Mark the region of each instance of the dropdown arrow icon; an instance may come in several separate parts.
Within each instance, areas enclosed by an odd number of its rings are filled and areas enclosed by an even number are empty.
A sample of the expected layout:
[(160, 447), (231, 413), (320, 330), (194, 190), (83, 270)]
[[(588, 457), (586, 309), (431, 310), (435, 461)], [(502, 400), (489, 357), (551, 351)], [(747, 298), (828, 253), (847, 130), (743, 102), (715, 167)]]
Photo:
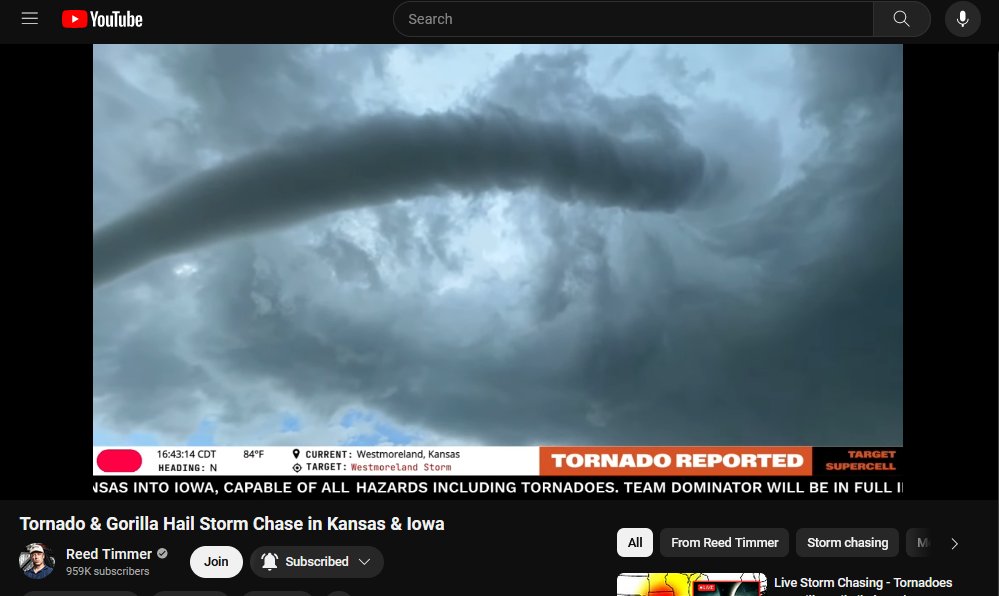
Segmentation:
[(371, 558), (367, 559), (358, 559), (359, 561), (362, 565), (366, 565), (370, 562)]

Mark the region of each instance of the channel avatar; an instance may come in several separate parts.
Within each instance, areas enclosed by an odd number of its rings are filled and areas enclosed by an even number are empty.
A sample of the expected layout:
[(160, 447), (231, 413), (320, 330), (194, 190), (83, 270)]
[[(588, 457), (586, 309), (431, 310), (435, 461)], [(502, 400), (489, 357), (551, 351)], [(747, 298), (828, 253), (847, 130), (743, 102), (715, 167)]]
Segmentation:
[(42, 579), (51, 574), (54, 568), (55, 560), (51, 555), (51, 551), (45, 544), (39, 543), (33, 543), (26, 546), (26, 551), (21, 553), (19, 559), (19, 563), (25, 576), (31, 579)]

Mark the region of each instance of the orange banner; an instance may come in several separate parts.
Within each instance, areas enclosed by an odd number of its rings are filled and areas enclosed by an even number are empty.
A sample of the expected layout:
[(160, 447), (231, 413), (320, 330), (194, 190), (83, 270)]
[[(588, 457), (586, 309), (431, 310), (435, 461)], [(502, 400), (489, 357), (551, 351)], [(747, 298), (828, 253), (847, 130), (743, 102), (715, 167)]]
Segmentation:
[(540, 447), (540, 475), (545, 476), (810, 476), (812, 472), (812, 447)]

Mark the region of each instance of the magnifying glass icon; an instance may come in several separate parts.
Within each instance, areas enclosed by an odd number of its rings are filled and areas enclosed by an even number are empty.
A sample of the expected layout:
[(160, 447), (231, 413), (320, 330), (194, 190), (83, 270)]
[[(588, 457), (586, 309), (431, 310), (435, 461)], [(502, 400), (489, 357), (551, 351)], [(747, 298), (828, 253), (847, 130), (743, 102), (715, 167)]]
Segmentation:
[(893, 14), (893, 19), (896, 24), (903, 24), (911, 29), (911, 26), (907, 22), (907, 17), (906, 12), (902, 10), (898, 10)]

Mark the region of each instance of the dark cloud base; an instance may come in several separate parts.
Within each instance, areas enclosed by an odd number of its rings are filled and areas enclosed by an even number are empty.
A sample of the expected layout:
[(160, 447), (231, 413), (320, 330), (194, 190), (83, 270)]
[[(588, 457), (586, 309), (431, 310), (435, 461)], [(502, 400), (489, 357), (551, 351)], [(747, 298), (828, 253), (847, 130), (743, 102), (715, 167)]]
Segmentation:
[(139, 209), (93, 233), (93, 274), (95, 286), (161, 257), (200, 246), (219, 238), (286, 225), (327, 212), (376, 205), (395, 199), (453, 191), (474, 195), (491, 189), (514, 190), (539, 185), (552, 197), (639, 209), (674, 209), (706, 186), (702, 155), (678, 138), (661, 137), (642, 143), (623, 143), (583, 122), (559, 124), (531, 121), (505, 110), (484, 114), (448, 114), (424, 116), (388, 114), (364, 120), (340, 130), (319, 130), (287, 139), (279, 145), (201, 173), (177, 185)]

